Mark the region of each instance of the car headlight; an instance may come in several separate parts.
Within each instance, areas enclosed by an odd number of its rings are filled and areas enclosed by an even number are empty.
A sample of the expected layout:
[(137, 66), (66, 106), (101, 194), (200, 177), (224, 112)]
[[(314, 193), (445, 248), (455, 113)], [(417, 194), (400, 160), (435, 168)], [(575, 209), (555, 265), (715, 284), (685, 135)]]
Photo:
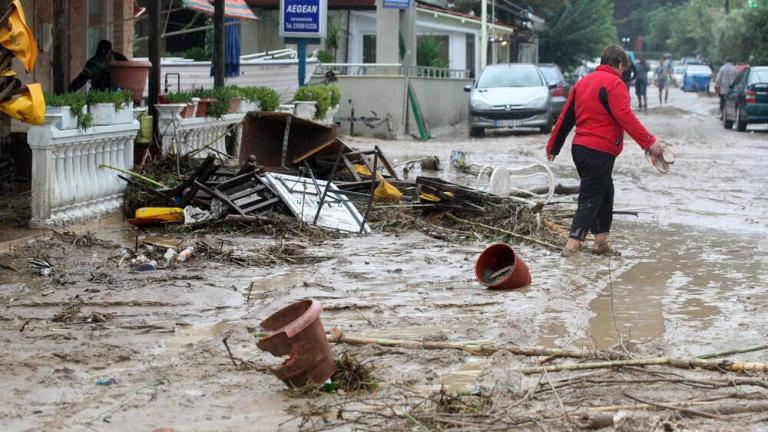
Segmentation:
[(533, 100), (526, 104), (526, 107), (533, 108), (541, 107), (545, 105), (547, 101), (547, 97), (540, 97), (538, 98)]
[(489, 110), (493, 108), (490, 104), (485, 103), (474, 99), (472, 99), (470, 103), (471, 103), (472, 108), (482, 110)]

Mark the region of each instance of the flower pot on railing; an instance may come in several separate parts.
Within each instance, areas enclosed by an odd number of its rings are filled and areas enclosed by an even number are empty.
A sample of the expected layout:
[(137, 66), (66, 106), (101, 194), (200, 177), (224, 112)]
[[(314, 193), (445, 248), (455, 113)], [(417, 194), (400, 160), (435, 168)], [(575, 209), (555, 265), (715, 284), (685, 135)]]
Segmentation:
[(88, 108), (92, 116), (92, 124), (95, 126), (103, 126), (112, 124), (115, 113), (115, 106), (111, 103), (96, 103), (88, 106)]
[(133, 94), (134, 101), (141, 101), (148, 76), (149, 71), (152, 65), (147, 61), (140, 61), (130, 60), (128, 61), (115, 61), (109, 64), (110, 78), (113, 86), (119, 88), (131, 90)]
[(195, 104), (191, 102), (190, 102), (186, 104), (186, 105), (182, 110), (180, 114), (181, 119), (182, 118), (187, 118), (194, 117), (196, 108)]
[(312, 101), (294, 101), (296, 117), (304, 119), (313, 120), (316, 112), (316, 102)]
[(230, 100), (230, 106), (229, 113), (238, 113), (239, 111), (239, 107), (243, 100), (239, 97), (232, 97)]
[(251, 101), (244, 99), (240, 101), (238, 112), (242, 113), (246, 113), (254, 111), (261, 111), (261, 107), (260, 102), (256, 101)]
[(206, 117), (207, 113), (207, 109), (209, 104), (213, 100), (209, 99), (201, 98), (197, 103), (196, 113), (195, 117)]
[(180, 104), (160, 104), (156, 105), (158, 116), (159, 122), (169, 122), (182, 117), (181, 114), (184, 110), (190, 109), (190, 104), (178, 103)]
[[(70, 130), (79, 128), (77, 116), (73, 114), (70, 106), (52, 107), (50, 106), (46, 108), (45, 119), (45, 125), (52, 125), (60, 130)], [(83, 107), (83, 115), (86, 111), (86, 107)]]
[(130, 123), (135, 119), (133, 106), (133, 102), (131, 102), (123, 105), (119, 108), (115, 108), (111, 125), (112, 124), (126, 124)]

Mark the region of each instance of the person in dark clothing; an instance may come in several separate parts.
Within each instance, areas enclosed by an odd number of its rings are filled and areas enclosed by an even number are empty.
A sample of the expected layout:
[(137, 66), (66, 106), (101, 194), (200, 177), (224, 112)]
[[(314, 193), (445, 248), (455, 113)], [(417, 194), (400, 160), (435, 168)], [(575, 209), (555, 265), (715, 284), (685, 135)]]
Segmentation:
[(112, 87), (108, 66), (111, 60), (124, 61), (128, 59), (122, 54), (112, 51), (112, 45), (110, 41), (106, 40), (101, 40), (97, 46), (96, 53), (86, 63), (81, 73), (69, 84), (69, 92), (77, 91), (85, 85), (89, 80), (93, 90), (110, 90)]
[(625, 83), (626, 84), (628, 92), (630, 87), (632, 80), (636, 78), (637, 74), (636, 68), (631, 59), (627, 58), (629, 66), (623, 70), (622, 74), (622, 78)]
[(636, 67), (636, 79), (635, 81), (636, 95), (638, 99), (638, 105), (640, 109), (645, 108), (647, 109), (647, 88), (648, 84), (647, 77), (650, 71), (650, 67), (643, 57), (641, 56)]
[(581, 179), (577, 211), (572, 223), (569, 239), (561, 252), (562, 256), (570, 256), (577, 252), (590, 230), (596, 236), (592, 251), (598, 254), (614, 253), (609, 245), (608, 236), (612, 222), (614, 191), (612, 173), (615, 159), (623, 149), (623, 139), (625, 131), (643, 148), (656, 155), (661, 154), (662, 147), (633, 114), (628, 93), (622, 79), (622, 73), (629, 68), (630, 61), (622, 48), (616, 45), (610, 45), (602, 52), (601, 63), (592, 74), (587, 75), (574, 86), (550, 136), (546, 149), (547, 160), (553, 161), (560, 152), (567, 137), (575, 125), (576, 131), (572, 147), (572, 155)]

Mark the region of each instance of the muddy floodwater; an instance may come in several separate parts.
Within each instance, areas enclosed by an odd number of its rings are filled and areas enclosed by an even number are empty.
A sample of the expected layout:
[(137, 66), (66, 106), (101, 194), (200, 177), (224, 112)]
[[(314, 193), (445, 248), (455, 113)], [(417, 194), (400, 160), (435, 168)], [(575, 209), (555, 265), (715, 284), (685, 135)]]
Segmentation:
[[(664, 176), (653, 169), (636, 144), (629, 139), (615, 169), (616, 208), (635, 211), (637, 215), (616, 215), (612, 240), (622, 257), (598, 257), (584, 253), (568, 259), (532, 244), (512, 244), (531, 269), (532, 285), (516, 291), (488, 291), (474, 279), (475, 258), (491, 240), (454, 244), (414, 232), (320, 239), (308, 236), (277, 239), (266, 236), (200, 232), (181, 235), (182, 239), (199, 238), (233, 250), (249, 251), (282, 242), (301, 245), (306, 256), (317, 258), (300, 263), (277, 262), (246, 267), (194, 258), (182, 266), (145, 273), (134, 272), (120, 260), (122, 248), (132, 247), (138, 232), (117, 221), (94, 230), (103, 241), (84, 247), (70, 237), (45, 238), (0, 256), (0, 299), (3, 305), (0, 317), (0, 423), (3, 430), (148, 431), (165, 426), (180, 431), (296, 430), (303, 426), (293, 407), (303, 403), (269, 372), (233, 367), (221, 340), (227, 336), (234, 356), (265, 366), (281, 361), (259, 351), (248, 329), (287, 304), (307, 297), (321, 301), (325, 328), (339, 327), (348, 335), (436, 341), (481, 341), (528, 346), (612, 349), (621, 344), (645, 354), (685, 357), (765, 343), (768, 275), (768, 195), (765, 190), (768, 161), (768, 130), (762, 128), (743, 133), (724, 129), (718, 119), (716, 99), (673, 90), (669, 106), (653, 107), (638, 115), (650, 130), (676, 153), (673, 172)], [(442, 387), (457, 393), (519, 368), (521, 359), (478, 357), (459, 351), (412, 351), (369, 347), (355, 349), (357, 354), (373, 364), (381, 381), (427, 391)], [(394, 163), (436, 154), (445, 167), (453, 150), (467, 151), (472, 163), (516, 167), (543, 160), (546, 136), (531, 132), (495, 132), (482, 139), (469, 139), (463, 129), (425, 143), (347, 138), (353, 148), (380, 146)], [(75, 296), (80, 296), (82, 316), (111, 314), (105, 322), (55, 322), (51, 319)], [(551, 166), (562, 184), (575, 184), (578, 179), (567, 148)], [(26, 262), (44, 254), (57, 266), (56, 275), (42, 276)], [(477, 181), (446, 170), (436, 174), (472, 185)], [(764, 351), (740, 355), (741, 360), (768, 361)], [(575, 208), (572, 196), (557, 196), (566, 212)], [(97, 385), (98, 378), (115, 379), (111, 385)]]

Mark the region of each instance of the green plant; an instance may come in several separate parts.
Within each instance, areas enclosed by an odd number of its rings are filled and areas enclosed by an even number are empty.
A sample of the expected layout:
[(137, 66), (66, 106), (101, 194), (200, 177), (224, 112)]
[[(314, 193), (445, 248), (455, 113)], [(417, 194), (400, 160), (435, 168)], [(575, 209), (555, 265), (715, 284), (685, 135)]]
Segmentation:
[(206, 48), (202, 47), (194, 47), (185, 51), (183, 55), (184, 58), (196, 61), (209, 61), (212, 57), (212, 53), (207, 50)]
[(273, 89), (266, 87), (251, 87), (247, 88), (248, 96), (245, 97), (252, 101), (258, 101), (261, 106), (261, 110), (269, 112), (277, 109), (280, 103), (280, 99), (278, 93)]
[(335, 60), (334, 54), (326, 50), (321, 50), (317, 51), (317, 57), (320, 63), (333, 63)]
[(111, 90), (97, 91), (93, 90), (88, 92), (85, 97), (85, 101), (88, 105), (92, 105), (102, 103), (112, 103), (116, 110), (120, 110), (133, 100), (133, 96), (131, 90), (117, 91), (109, 91)]
[(220, 88), (206, 89), (196, 89), (191, 92), (191, 97), (198, 97), (202, 99), (208, 99), (209, 101), (206, 108), (206, 116), (220, 118), (229, 112), (232, 98), (236, 95), (232, 88), (226, 87), (218, 87)]
[(190, 92), (173, 92), (175, 93), (170, 93), (165, 96), (167, 103), (176, 104), (182, 103), (186, 103), (190, 102), (193, 96)]
[(298, 89), (294, 97), (294, 102), (299, 101), (312, 101), (316, 102), (316, 107), (315, 118), (324, 118), (331, 105), (331, 93), (326, 85), (308, 85)]
[(341, 88), (335, 84), (331, 84), (327, 86), (330, 93), (330, 104), (331, 108), (338, 106), (340, 104), (342, 95)]
[(418, 38), (417, 49), (417, 65), (421, 66), (441, 68), (446, 68), (449, 66), (446, 54), (446, 46), (438, 37), (432, 36), (423, 36)]
[(84, 113), (84, 109), (86, 105), (86, 96), (81, 93), (74, 92), (57, 95), (49, 94), (45, 93), (44, 97), (47, 106), (54, 107), (62, 107), (66, 106), (70, 107), (71, 114), (77, 118), (78, 125), (81, 129), (86, 130), (92, 126), (92, 117), (90, 113)]

